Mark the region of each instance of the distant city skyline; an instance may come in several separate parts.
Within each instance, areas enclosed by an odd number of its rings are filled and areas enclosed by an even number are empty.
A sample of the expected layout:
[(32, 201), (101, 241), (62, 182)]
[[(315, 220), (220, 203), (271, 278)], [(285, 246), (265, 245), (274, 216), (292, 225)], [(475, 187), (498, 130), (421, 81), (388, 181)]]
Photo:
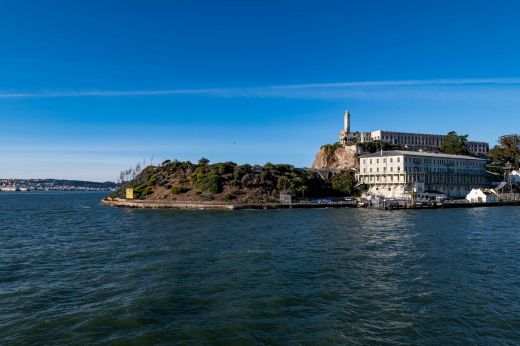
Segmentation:
[(515, 1), (441, 1), (433, 3), (411, 1), (323, 2), (264, 1), (180, 2), (152, 1), (145, 2), (99, 1), (4, 1), (0, 6), (0, 178), (56, 178), (101, 181), (116, 180), (119, 172), (143, 160), (157, 164), (166, 159), (197, 160), (203, 156), (211, 160), (258, 164), (270, 162), (310, 166), (320, 145), (336, 142), (343, 125), (343, 112), (348, 108), (352, 114), (352, 131), (387, 130), (442, 134), (454, 130), (474, 140), (489, 142), (492, 147), (500, 135), (520, 132), (520, 39), (519, 3)]

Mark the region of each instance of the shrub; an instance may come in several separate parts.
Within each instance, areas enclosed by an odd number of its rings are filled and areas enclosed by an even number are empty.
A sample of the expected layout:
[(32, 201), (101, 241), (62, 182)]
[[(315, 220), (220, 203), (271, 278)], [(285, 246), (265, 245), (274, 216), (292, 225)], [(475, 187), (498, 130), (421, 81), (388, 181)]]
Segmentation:
[(151, 187), (144, 185), (139, 185), (134, 187), (134, 194), (136, 198), (139, 198), (144, 197), (152, 193), (153, 191)]
[(340, 172), (332, 177), (332, 188), (340, 193), (348, 195), (352, 195), (355, 191), (355, 187), (356, 181), (354, 175), (349, 172)]
[(175, 195), (187, 192), (188, 190), (188, 188), (181, 186), (173, 186), (171, 189), (172, 194)]
[(213, 193), (219, 193), (221, 190), (221, 182), (219, 176), (213, 172), (208, 173), (198, 172), (190, 175), (190, 180), (193, 186), (198, 190)]
[(208, 165), (210, 161), (206, 158), (202, 157), (203, 158), (199, 159), (198, 164), (204, 166)]

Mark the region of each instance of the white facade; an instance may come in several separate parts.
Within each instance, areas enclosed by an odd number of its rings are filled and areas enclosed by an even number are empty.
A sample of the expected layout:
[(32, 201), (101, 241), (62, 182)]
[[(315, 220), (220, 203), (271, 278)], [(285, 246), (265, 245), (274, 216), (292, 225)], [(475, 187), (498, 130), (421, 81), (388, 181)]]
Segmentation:
[(498, 202), (499, 200), (498, 196), (493, 190), (483, 189), (472, 189), (468, 195), (466, 197), (467, 201), (471, 203), (489, 203)]
[(411, 192), (419, 186), (424, 186), (424, 192), (439, 193), (456, 198), (463, 198), (474, 188), (481, 187), (487, 184), (485, 168), (486, 162), (485, 160), (467, 156), (407, 151), (387, 151), (361, 156), (360, 159), (360, 170), (356, 177), (359, 183), (368, 185), (368, 194), (390, 198), (398, 198), (409, 197)]

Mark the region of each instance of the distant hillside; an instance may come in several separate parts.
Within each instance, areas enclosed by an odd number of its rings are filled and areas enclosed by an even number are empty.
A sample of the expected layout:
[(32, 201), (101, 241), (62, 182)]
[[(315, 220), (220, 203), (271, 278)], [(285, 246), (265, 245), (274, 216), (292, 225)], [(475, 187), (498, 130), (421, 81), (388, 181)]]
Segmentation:
[(323, 179), (317, 172), (308, 170), (298, 169), (290, 165), (280, 164), (267, 164), (263, 166), (240, 165), (230, 162), (210, 164), (206, 160), (202, 160), (197, 164), (189, 162), (166, 161), (160, 166), (148, 166), (133, 179), (112, 194), (112, 197), (124, 197), (124, 189), (131, 186), (134, 190), (135, 197), (152, 200), (205, 201), (233, 201), (237, 203), (256, 203), (277, 202), (281, 192), (301, 197), (312, 198), (327, 196), (345, 196), (354, 194), (355, 180), (351, 172), (340, 172), (329, 178)]

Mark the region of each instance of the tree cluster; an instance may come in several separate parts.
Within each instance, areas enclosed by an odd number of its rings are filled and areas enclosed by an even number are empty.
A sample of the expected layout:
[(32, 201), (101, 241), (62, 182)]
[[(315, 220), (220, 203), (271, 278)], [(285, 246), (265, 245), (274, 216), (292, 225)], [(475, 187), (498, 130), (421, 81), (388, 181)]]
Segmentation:
[(467, 145), (468, 139), (468, 135), (459, 135), (454, 131), (450, 131), (445, 137), (440, 149), (440, 151), (447, 154), (458, 155), (467, 155), (470, 153)]
[[(314, 197), (350, 195), (355, 194), (355, 179), (352, 172), (338, 173), (329, 181), (323, 179), (314, 171), (298, 169), (290, 165), (268, 163), (263, 166), (241, 165), (231, 162), (210, 164), (209, 160), (203, 158), (196, 164), (190, 162), (165, 161), (159, 166), (148, 166), (127, 183), (125, 187), (134, 187), (134, 195), (138, 198), (145, 197), (160, 188), (167, 189), (171, 196), (182, 197), (183, 194), (208, 198), (215, 198), (210, 196), (217, 196), (226, 201), (235, 199), (239, 196), (243, 196), (254, 193), (259, 198), (265, 201), (278, 201), (279, 194), (288, 194), (300, 197)], [(122, 188), (113, 195), (122, 196)]]
[(520, 135), (516, 134), (512, 134), (510, 135), (504, 135), (499, 138), (499, 143), (490, 150), (489, 155), (490, 158), (494, 163), (503, 165), (509, 162), (514, 168), (518, 168), (520, 164)]

